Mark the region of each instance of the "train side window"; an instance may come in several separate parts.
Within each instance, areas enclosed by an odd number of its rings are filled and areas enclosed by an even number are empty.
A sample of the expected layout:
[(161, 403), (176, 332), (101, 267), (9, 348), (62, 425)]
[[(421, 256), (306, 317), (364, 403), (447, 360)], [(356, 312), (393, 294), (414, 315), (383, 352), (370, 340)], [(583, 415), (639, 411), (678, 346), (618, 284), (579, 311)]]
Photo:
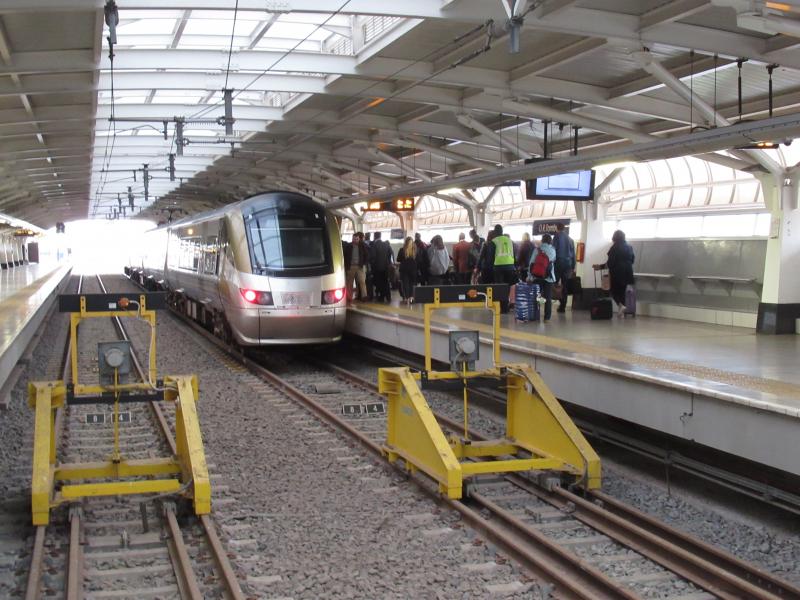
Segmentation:
[(224, 219), (219, 224), (219, 229), (218, 242), (216, 256), (215, 273), (219, 276), (222, 266), (224, 254), (227, 250), (227, 238)]
[(217, 269), (218, 245), (218, 239), (216, 235), (207, 237), (203, 246), (203, 272), (206, 274), (215, 274)]

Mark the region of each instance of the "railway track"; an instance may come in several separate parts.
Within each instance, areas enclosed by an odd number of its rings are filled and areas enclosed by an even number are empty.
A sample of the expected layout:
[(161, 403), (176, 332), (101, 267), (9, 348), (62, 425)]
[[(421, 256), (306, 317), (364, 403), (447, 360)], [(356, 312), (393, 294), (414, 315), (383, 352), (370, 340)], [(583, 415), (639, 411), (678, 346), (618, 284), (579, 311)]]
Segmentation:
[[(454, 509), (470, 524), (540, 579), (553, 585), (557, 597), (594, 599), (656, 597), (677, 600), (733, 599), (746, 598), (770, 600), (800, 597), (800, 590), (768, 573), (655, 520), (600, 493), (582, 496), (559, 487), (545, 488), (522, 476), (480, 478), (470, 486), (470, 496), (461, 502), (440, 498), (430, 480), (414, 478), (429, 494)], [(281, 391), (327, 423), (347, 433), (370, 451), (380, 454), (385, 435), (383, 401), (374, 384), (333, 365), (317, 365), (293, 359), (290, 364), (278, 362), (280, 374), (228, 347), (191, 321), (185, 321), (230, 360), (236, 360), (268, 385), (268, 389)], [(461, 430), (461, 417), (457, 408), (452, 415), (436, 415), (443, 427), (456, 432)], [(479, 432), (471, 432), (473, 439), (481, 439)], [(294, 421), (302, 427), (306, 420)]]
[[(174, 598), (198, 600), (204, 598), (244, 599), (243, 594), (213, 522), (208, 516), (183, 518), (178, 502), (169, 497), (131, 496), (124, 498), (90, 498), (74, 504), (67, 510), (68, 528), (55, 525), (37, 527), (25, 597), (31, 600), (42, 597), (42, 582), (45, 571), (53, 571), (53, 554), (61, 555), (62, 587), (61, 591), (66, 599), (139, 598)], [(96, 405), (71, 405), (57, 414), (60, 456), (68, 462), (106, 459), (113, 452), (113, 435), (107, 419), (111, 416)], [(157, 402), (125, 404), (124, 419), (120, 418), (120, 446), (127, 458), (149, 458), (175, 452), (172, 420)], [(94, 342), (116, 337), (131, 341), (135, 351), (136, 345), (119, 319), (115, 318), (112, 322), (96, 319), (83, 322), (80, 327), (81, 337), (92, 342), (79, 344), (79, 364), (82, 374), (94, 370), (95, 354)], [(81, 281), (78, 291), (106, 293), (102, 279)], [(143, 382), (145, 375), (134, 351), (134, 368)], [(63, 377), (67, 381), (69, 359), (65, 355)], [(107, 425), (97, 426), (100, 415)], [(65, 557), (61, 549), (64, 545), (68, 548)]]
[[(730, 490), (769, 506), (800, 515), (800, 495), (772, 485), (764, 480), (763, 466), (746, 464), (727, 465), (724, 460), (711, 462), (700, 460), (690, 451), (685, 456), (682, 451), (649, 442), (643, 435), (626, 435), (615, 429), (602, 426), (589, 417), (582, 418), (573, 414), (573, 421), (589, 440), (610, 444), (626, 452), (663, 465), (668, 473), (671, 468), (712, 483), (722, 489)], [(472, 391), (473, 405), (498, 418), (504, 419), (506, 407), (504, 394), (478, 387)], [(408, 366), (414, 370), (423, 369), (423, 361), (380, 349), (374, 349), (369, 353), (382, 364)], [(785, 480), (785, 475), (771, 474), (770, 478), (778, 477)]]

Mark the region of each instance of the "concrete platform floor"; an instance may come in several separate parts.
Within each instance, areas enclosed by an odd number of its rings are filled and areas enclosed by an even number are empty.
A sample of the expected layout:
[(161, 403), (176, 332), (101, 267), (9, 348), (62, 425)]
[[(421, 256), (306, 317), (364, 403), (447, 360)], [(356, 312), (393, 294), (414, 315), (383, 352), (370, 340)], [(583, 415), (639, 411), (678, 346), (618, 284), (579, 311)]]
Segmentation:
[[(520, 323), (515, 321), (513, 313), (501, 317), (504, 339), (527, 345), (588, 355), (641, 368), (658, 369), (792, 399), (795, 406), (800, 402), (800, 364), (798, 360), (800, 335), (762, 335), (750, 329), (643, 316), (621, 318), (615, 317), (608, 321), (591, 321), (588, 311), (567, 311), (561, 315), (554, 310), (551, 321), (544, 323)], [(448, 309), (434, 312), (434, 321), (453, 327), (468, 327), (473, 323), (490, 324), (490, 313), (461, 309)], [(409, 318), (422, 319), (421, 306), (400, 306), (396, 300), (390, 305), (359, 303), (355, 306)]]

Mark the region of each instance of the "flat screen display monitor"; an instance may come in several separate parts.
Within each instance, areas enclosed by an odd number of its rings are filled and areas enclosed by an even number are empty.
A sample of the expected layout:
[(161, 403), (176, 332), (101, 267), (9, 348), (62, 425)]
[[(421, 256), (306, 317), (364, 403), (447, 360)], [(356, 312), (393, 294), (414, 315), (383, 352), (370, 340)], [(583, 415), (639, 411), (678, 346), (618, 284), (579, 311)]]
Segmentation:
[(595, 174), (594, 170), (584, 170), (542, 177), (526, 181), (526, 195), (528, 199), (557, 200), (571, 200), (584, 201), (593, 200), (594, 196)]

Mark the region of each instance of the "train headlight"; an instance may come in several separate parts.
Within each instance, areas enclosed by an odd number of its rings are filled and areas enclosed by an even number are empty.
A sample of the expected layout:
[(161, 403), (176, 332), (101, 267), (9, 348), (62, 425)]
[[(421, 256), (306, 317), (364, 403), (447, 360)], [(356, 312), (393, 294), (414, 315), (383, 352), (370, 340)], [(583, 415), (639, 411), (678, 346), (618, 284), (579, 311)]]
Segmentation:
[(243, 298), (248, 302), (252, 304), (265, 305), (272, 305), (273, 301), (272, 294), (269, 292), (258, 291), (249, 289), (240, 288), (240, 292)]
[(345, 296), (345, 288), (338, 288), (322, 292), (322, 304), (335, 304), (341, 301)]

